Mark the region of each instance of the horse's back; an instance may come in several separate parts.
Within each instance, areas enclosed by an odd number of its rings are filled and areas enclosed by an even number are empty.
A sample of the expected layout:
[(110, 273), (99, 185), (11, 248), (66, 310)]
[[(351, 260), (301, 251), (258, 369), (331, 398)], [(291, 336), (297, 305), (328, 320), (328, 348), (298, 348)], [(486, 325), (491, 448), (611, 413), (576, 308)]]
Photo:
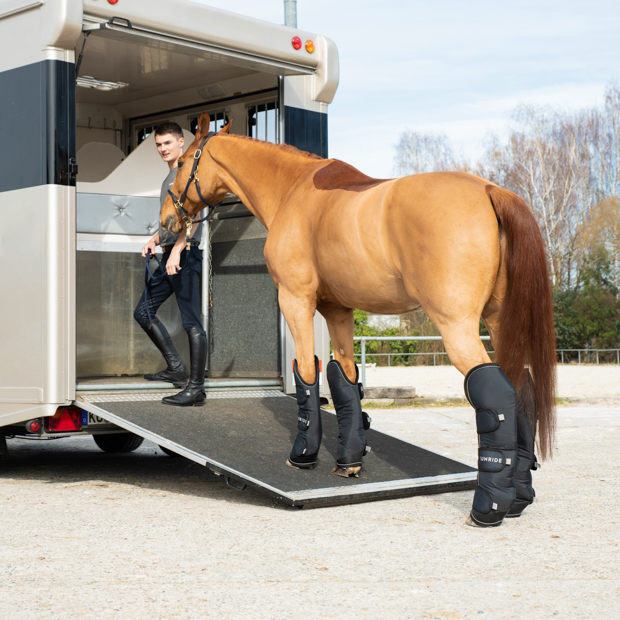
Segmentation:
[(489, 181), (464, 173), (439, 172), (403, 177), (394, 183), (384, 200), (381, 225), (378, 230), (381, 243), (390, 246), (390, 263), (397, 267), (409, 294), (424, 302), (455, 308), (455, 300), (461, 300), (466, 308), (471, 304), (483, 306), (493, 289), (498, 271), (500, 258), (499, 231), (496, 216), (485, 189)]

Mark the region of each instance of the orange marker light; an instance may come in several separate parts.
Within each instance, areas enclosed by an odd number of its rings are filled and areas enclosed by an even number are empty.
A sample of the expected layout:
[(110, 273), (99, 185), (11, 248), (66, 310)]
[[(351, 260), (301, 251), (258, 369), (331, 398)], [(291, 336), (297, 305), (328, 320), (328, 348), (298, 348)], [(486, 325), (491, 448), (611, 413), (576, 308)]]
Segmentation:
[(313, 41), (311, 40), (307, 40), (305, 46), (307, 52), (312, 53), (315, 51), (315, 47)]
[(292, 38), (292, 44), (294, 48), (294, 49), (298, 50), (302, 47), (302, 43), (301, 39), (297, 36), (296, 36)]

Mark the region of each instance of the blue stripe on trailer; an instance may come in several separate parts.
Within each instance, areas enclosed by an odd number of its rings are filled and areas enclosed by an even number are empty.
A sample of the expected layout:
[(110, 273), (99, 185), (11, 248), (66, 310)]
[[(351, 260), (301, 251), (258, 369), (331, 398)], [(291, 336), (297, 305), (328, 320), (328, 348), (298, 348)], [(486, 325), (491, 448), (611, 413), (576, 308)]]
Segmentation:
[(75, 69), (73, 63), (55, 60), (46, 60), (0, 73), (0, 91), (3, 95), (0, 107), (0, 130), (3, 143), (10, 146), (10, 157), (3, 158), (3, 170), (0, 179), (0, 192), (16, 190), (50, 184), (75, 186), (75, 174), (71, 167), (75, 162), (76, 147), (75, 140)]

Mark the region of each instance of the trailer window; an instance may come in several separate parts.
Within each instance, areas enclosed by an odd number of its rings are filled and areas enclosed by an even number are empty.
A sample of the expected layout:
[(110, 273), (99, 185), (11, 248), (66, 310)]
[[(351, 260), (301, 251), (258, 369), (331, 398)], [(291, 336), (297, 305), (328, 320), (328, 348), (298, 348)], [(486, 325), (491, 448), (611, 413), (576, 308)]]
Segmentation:
[(138, 130), (136, 136), (136, 147), (149, 136), (154, 130), (156, 126), (149, 126), (147, 127), (143, 127)]
[(248, 136), (273, 143), (278, 143), (279, 128), (278, 117), (278, 110), (277, 101), (263, 103), (265, 104), (252, 105), (248, 107)]

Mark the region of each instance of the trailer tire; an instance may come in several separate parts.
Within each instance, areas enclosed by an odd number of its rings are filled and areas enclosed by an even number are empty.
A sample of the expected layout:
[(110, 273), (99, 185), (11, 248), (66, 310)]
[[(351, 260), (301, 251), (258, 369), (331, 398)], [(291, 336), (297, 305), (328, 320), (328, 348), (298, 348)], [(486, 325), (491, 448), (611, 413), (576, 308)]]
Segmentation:
[(115, 434), (103, 434), (93, 435), (93, 439), (98, 447), (105, 452), (112, 453), (127, 453), (136, 450), (143, 443), (144, 438), (132, 433), (119, 433)]
[(159, 447), (167, 456), (172, 457), (180, 457), (181, 455), (167, 448), (160, 445), (159, 446)]

